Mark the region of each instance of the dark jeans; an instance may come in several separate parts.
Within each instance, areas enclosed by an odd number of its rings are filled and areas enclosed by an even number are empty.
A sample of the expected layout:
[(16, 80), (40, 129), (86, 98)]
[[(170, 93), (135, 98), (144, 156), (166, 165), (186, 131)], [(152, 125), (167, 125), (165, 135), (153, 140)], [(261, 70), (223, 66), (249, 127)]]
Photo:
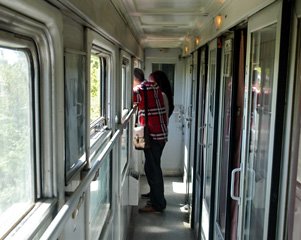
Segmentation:
[(150, 200), (152, 204), (153, 207), (157, 210), (162, 210), (166, 208), (166, 201), (164, 195), (164, 184), (162, 172), (161, 167), (161, 156), (165, 145), (166, 144), (161, 142), (152, 140), (151, 143), (151, 148), (149, 149), (145, 149), (144, 151), (145, 157), (145, 161), (144, 168), (147, 180), (150, 187)]

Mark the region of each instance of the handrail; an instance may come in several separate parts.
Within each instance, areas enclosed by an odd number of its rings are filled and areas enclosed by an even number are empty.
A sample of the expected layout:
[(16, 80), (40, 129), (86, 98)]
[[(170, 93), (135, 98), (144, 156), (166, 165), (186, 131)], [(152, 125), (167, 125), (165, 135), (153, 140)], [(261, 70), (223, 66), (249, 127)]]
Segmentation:
[(138, 105), (134, 105), (130, 112), (127, 114), (126, 118), (123, 119), (122, 127), (123, 129), (125, 125), (126, 126), (129, 121), (136, 110), (137, 106)]
[(98, 160), (94, 162), (94, 163), (75, 191), (71, 196), (69, 200), (65, 203), (52, 221), (40, 239), (43, 240), (54, 240), (58, 238), (62, 232), (65, 225), (69, 218), (77, 207), (80, 200), (81, 202), (82, 197), (86, 190), (86, 189), (90, 184), (94, 178), (98, 170), (102, 165), (104, 161), (103, 161), (107, 156), (110, 152), (114, 146), (117, 140), (123, 132), (123, 129), (127, 124), (135, 111), (136, 107), (134, 107), (128, 114), (124, 121), (118, 129), (114, 134), (99, 156)]

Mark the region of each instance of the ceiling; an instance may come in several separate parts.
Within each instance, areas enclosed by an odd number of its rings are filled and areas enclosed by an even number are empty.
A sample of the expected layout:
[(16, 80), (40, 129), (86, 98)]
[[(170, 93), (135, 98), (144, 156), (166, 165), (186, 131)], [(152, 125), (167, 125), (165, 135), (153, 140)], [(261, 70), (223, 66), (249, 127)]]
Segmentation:
[(141, 44), (145, 48), (181, 48), (185, 39), (193, 36), (197, 36), (203, 26), (214, 18), (229, 0), (112, 0), (118, 7), (127, 22), (137, 36)]

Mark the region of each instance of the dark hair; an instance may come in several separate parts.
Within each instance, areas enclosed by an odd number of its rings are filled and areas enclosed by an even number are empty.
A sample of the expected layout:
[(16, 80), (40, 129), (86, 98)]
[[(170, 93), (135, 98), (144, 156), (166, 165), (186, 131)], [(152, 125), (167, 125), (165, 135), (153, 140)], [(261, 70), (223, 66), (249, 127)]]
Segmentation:
[(141, 82), (145, 80), (143, 79), (145, 79), (143, 70), (142, 70), (139, 68), (134, 68), (134, 72), (133, 73), (136, 78)]
[(158, 70), (150, 74), (150, 78), (151, 78), (157, 83), (161, 90), (163, 92), (167, 95), (169, 106), (169, 111), (168, 116), (170, 117), (174, 109), (173, 93), (172, 90), (171, 85), (166, 74), (162, 71)]

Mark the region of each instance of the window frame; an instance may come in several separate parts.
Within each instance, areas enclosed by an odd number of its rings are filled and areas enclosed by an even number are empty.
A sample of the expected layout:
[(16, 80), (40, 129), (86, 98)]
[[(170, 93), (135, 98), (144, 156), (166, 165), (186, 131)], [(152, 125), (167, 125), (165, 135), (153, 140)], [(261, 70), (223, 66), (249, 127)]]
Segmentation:
[[(117, 123), (114, 115), (116, 110), (115, 103), (116, 105), (115, 92), (116, 88), (115, 83), (117, 48), (106, 39), (91, 30), (88, 30), (86, 38), (87, 60), (88, 83), (87, 92), (88, 105), (87, 112), (87, 137), (89, 144), (86, 146), (88, 147), (87, 154), (88, 163), (87, 168), (92, 167), (98, 160), (99, 162), (103, 150), (112, 137), (115, 127)], [(106, 59), (106, 73), (105, 86), (102, 90), (106, 92), (103, 95), (103, 105), (105, 108), (105, 115), (97, 119), (100, 124), (100, 130), (91, 136), (90, 112), (91, 100), (90, 96), (91, 82), (91, 55), (96, 53), (98, 56)], [(105, 226), (103, 226), (101, 221), (110, 221), (112, 217), (112, 205), (114, 201), (113, 193), (115, 188), (113, 177), (116, 176), (116, 170), (113, 166), (113, 162), (117, 156), (111, 152), (107, 157), (101, 161), (109, 161), (109, 170), (110, 178), (109, 189), (110, 187), (109, 198), (110, 206), (108, 210), (105, 214), (107, 216), (101, 216), (102, 220), (96, 224), (98, 224), (97, 229), (92, 229), (90, 225), (87, 230), (87, 234), (90, 236), (97, 236), (105, 230)], [(94, 216), (91, 216), (89, 211), (86, 216), (89, 219)], [(88, 194), (88, 200), (91, 196), (90, 192)], [(101, 174), (96, 179), (102, 178)]]
[[(132, 80), (131, 75), (132, 77), (131, 70), (131, 60), (127, 53), (123, 53), (121, 51), (121, 85), (122, 83), (121, 92), (121, 96), (122, 96), (121, 100), (122, 119), (127, 113), (124, 111), (126, 110), (128, 111), (131, 106), (130, 107), (131, 101), (131, 92), (132, 94), (131, 88)], [(123, 76), (124, 74), (124, 78)]]
[(31, 206), (25, 209), (23, 215), (18, 218), (15, 223), (11, 225), (11, 227), (7, 229), (5, 234), (1, 237), (7, 236), (14, 228), (16, 224), (20, 223), (23, 219), (34, 207), (37, 202), (41, 197), (41, 174), (39, 170), (40, 149), (39, 130), (39, 117), (38, 96), (38, 80), (37, 55), (37, 51), (35, 47), (33, 42), (29, 39), (24, 38), (20, 38), (11, 33), (0, 30), (1, 48), (19, 51), (23, 52), (26, 56), (30, 74), (28, 94), (29, 94), (29, 115), (30, 117), (29, 121), (31, 130), (30, 133), (31, 140), (30, 147), (30, 152), (32, 152), (31, 161), (30, 159), (31, 165), (31, 171), (32, 176), (31, 180), (33, 183), (32, 201)]
[[(100, 93), (101, 91), (100, 100), (100, 116), (95, 120), (91, 122), (90, 119), (91, 109), (91, 81), (90, 83), (89, 91), (88, 96), (90, 105), (88, 109), (89, 113), (89, 121), (88, 121), (90, 128), (90, 147), (92, 147), (94, 143), (93, 139), (98, 139), (106, 129), (110, 126), (109, 117), (109, 106), (108, 102), (109, 92), (110, 70), (112, 65), (111, 62), (111, 54), (107, 51), (101, 48), (94, 45), (92, 48), (91, 55), (89, 59), (91, 64), (91, 58), (92, 54), (98, 56), (100, 60), (101, 64), (100, 68), (104, 67), (104, 72), (101, 68), (100, 77)], [(89, 78), (91, 80), (91, 72)], [(105, 64), (103, 63), (105, 59)]]
[[(132, 67), (131, 69), (132, 64), (130, 55), (121, 49), (120, 54), (120, 75), (121, 85), (120, 90), (121, 100), (120, 104), (121, 114), (121, 124), (123, 124), (124, 120), (129, 112), (131, 108), (132, 98)], [(130, 144), (131, 140), (130, 131), (130, 127), (126, 128), (125, 127), (121, 136), (120, 145), (120, 154), (119, 173), (122, 177), (122, 181), (123, 181), (127, 171), (129, 165), (130, 153)]]
[[(96, 159), (97, 152), (101, 149), (103, 144), (106, 140), (107, 136), (113, 134), (111, 129), (115, 126), (113, 120), (115, 120), (112, 115), (115, 109), (112, 104), (112, 97), (115, 94), (111, 92), (114, 88), (113, 82), (114, 80), (114, 62), (116, 61), (114, 48), (108, 42), (103, 39), (98, 35), (91, 31), (87, 31), (87, 60), (87, 77), (88, 81), (87, 94), (87, 100), (88, 104), (87, 111), (87, 156), (86, 156), (88, 163), (87, 168), (91, 168), (92, 164)], [(105, 112), (105, 116), (100, 117), (91, 125), (90, 121), (91, 93), (91, 55), (95, 53), (98, 57), (106, 59), (106, 73), (105, 86), (102, 90), (106, 92), (103, 98), (103, 106), (107, 109), (102, 112)]]
[[(10, 9), (4, 8), (0, 6), (0, 30), (2, 34), (0, 41), (0, 45), (9, 42), (5, 47), (9, 45), (14, 48), (26, 46), (25, 42), (30, 42), (26, 49), (31, 52), (32, 58), (31, 58), (34, 84), (32, 94), (33, 95), (32, 102), (34, 117), (33, 121), (34, 135), (36, 139), (34, 140), (35, 148), (35, 164), (34, 169), (36, 177), (35, 188), (35, 202), (31, 209), (24, 214), (7, 233), (7, 238), (19, 239), (23, 238), (32, 239), (40, 235), (49, 221), (53, 218), (53, 215), (56, 210), (56, 205), (64, 192), (59, 183), (64, 181), (63, 166), (64, 138), (64, 132), (63, 127), (59, 123), (63, 121), (63, 111), (54, 111), (60, 107), (63, 102), (63, 97), (59, 94), (63, 88), (60, 83), (64, 73), (59, 69), (54, 72), (52, 65), (58, 67), (62, 65), (60, 50), (62, 46), (59, 38), (53, 40), (52, 36), (59, 36), (61, 32), (55, 27), (50, 30), (40, 21), (36, 21)], [(15, 20), (7, 25), (7, 19), (13, 19)], [(46, 14), (57, 14), (57, 11), (51, 11)], [(12, 39), (18, 39), (15, 45), (12, 44)], [(56, 19), (55, 23), (60, 22)], [(55, 44), (56, 49), (52, 48)], [(44, 16), (45, 12), (40, 14)]]

